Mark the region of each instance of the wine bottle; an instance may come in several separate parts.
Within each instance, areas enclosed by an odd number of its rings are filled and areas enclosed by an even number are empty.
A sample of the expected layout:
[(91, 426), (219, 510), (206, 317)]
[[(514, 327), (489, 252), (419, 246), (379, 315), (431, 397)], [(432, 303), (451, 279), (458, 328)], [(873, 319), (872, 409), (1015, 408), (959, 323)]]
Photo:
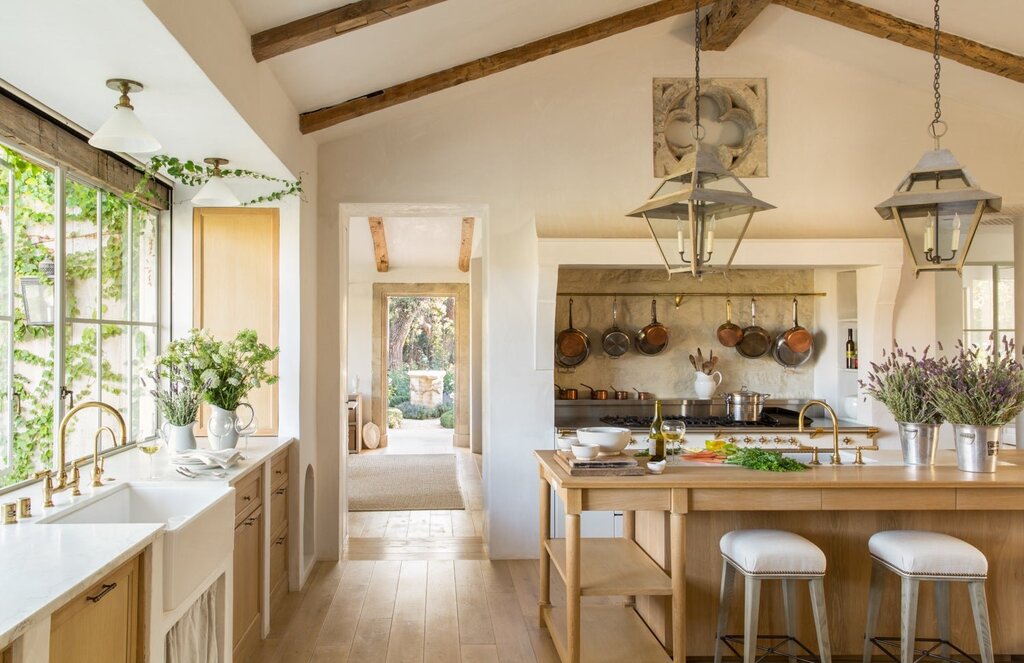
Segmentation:
[(848, 338), (845, 345), (846, 369), (852, 369), (856, 368), (856, 344), (853, 338), (853, 329), (848, 329)]
[(660, 400), (655, 400), (655, 415), (650, 428), (649, 435), (649, 447), (654, 447), (651, 451), (651, 461), (657, 462), (665, 459), (665, 439), (661, 429), (663, 421), (661, 404)]

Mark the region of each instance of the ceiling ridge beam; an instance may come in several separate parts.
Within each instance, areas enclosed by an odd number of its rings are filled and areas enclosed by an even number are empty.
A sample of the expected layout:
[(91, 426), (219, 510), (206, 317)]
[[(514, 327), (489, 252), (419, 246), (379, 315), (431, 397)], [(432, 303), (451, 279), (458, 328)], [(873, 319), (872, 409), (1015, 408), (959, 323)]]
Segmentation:
[(300, 129), (303, 134), (315, 132), (345, 121), (434, 93), (464, 83), (498, 73), (558, 53), (692, 11), (698, 1), (703, 5), (711, 4), (711, 0), (661, 0), (653, 3), (535, 41), (380, 90), (357, 98), (300, 115)]
[[(933, 46), (933, 27), (917, 24), (891, 14), (847, 0), (774, 0), (775, 4), (865, 33), (931, 53)], [(940, 32), (940, 52), (942, 56), (970, 67), (998, 75), (1024, 84), (1024, 56), (1008, 52), (954, 34)]]
[(265, 30), (251, 36), (252, 57), (258, 62), (308, 46), (439, 3), (445, 0), (360, 0), (345, 5)]
[(767, 5), (771, 4), (771, 0), (717, 0), (707, 16), (702, 19), (701, 26), (701, 41), (702, 50), (725, 51), (736, 39), (757, 17)]

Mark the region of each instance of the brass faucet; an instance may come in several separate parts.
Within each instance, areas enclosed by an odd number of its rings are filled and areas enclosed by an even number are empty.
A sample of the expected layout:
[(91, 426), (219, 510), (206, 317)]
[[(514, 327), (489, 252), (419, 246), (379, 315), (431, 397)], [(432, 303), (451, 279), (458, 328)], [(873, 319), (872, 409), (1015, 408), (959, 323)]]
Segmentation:
[(96, 430), (94, 438), (93, 468), (92, 475), (92, 487), (98, 487), (102, 486), (102, 478), (104, 470), (102, 457), (100, 459), (100, 454), (103, 432), (109, 433), (115, 447), (118, 446), (117, 439), (113, 430), (107, 426), (102, 426)]
[[(66, 438), (68, 426), (72, 418), (82, 410), (96, 408), (106, 411), (114, 417), (118, 425), (120, 434), (120, 443), (115, 437), (115, 446), (124, 446), (127, 442), (127, 430), (125, 422), (119, 411), (111, 405), (98, 401), (89, 401), (80, 403), (69, 410), (60, 422), (58, 440), (58, 467), (57, 482), (54, 486), (52, 469), (36, 473), (35, 477), (44, 479), (44, 507), (53, 507), (52, 494), (71, 489), (74, 496), (81, 495), (79, 487), (80, 473), (77, 460), (74, 465), (71, 479), (69, 480), (66, 465)], [(109, 427), (102, 427), (96, 434), (94, 441), (94, 463), (99, 463), (99, 447), (101, 435), (104, 429), (113, 433)], [(97, 466), (93, 468), (93, 485), (96, 486), (102, 475), (101, 465), (97, 475)]]
[[(823, 407), (831, 418), (833, 435), (833, 451), (831, 463), (834, 466), (842, 464), (839, 448), (839, 429), (837, 416), (833, 408), (823, 401), (815, 400), (811, 400), (806, 403), (799, 412), (798, 419), (798, 432), (804, 432), (804, 415), (807, 409), (814, 405), (819, 405)], [(815, 448), (815, 458), (817, 456)]]

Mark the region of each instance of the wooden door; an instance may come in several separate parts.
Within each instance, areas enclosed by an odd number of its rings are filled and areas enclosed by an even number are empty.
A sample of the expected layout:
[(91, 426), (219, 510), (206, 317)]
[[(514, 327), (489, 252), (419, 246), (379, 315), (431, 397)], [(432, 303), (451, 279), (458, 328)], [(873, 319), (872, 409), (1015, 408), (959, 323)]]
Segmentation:
[(132, 663), (138, 660), (139, 562), (137, 557), (121, 567), (55, 612), (51, 620), (50, 663)]
[(233, 646), (236, 660), (240, 660), (237, 654), (250, 642), (260, 639), (261, 574), (261, 555), (262, 507), (260, 507), (235, 527), (233, 565)]
[[(260, 340), (274, 348), (279, 343), (279, 211), (271, 208), (196, 208), (194, 212), (193, 245), (193, 276), (194, 326), (207, 329), (219, 340), (232, 339), (241, 329), (255, 329)], [(278, 431), (278, 385), (265, 386), (249, 395), (248, 400), (255, 410), (259, 424), (257, 435), (276, 435)], [(199, 434), (204, 435), (209, 413), (205, 407), (199, 420)], [(278, 363), (276, 359), (270, 371), (277, 375)]]

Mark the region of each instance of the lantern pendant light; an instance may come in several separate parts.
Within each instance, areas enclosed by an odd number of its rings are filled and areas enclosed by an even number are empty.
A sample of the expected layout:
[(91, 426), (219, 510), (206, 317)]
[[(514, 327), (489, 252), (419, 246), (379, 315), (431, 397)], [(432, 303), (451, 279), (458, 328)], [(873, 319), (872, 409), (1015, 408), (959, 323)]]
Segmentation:
[[(950, 151), (940, 147), (940, 139), (948, 129), (941, 112), (939, 39), (940, 35), (939, 0), (934, 1), (933, 71), (934, 115), (927, 131), (934, 141), (934, 149), (925, 153), (916, 165), (902, 180), (891, 197), (876, 206), (876, 210), (883, 219), (894, 219), (899, 223), (905, 244), (914, 262), (915, 276), (924, 271), (955, 271), (960, 274), (983, 215), (987, 212), (999, 212), (1002, 202), (1001, 197), (981, 189)], [(969, 224), (964, 232), (963, 223)]]
[[(695, 48), (694, 125), (690, 130), (695, 142), (695, 150), (681, 159), (677, 167), (665, 176), (647, 201), (627, 215), (644, 219), (670, 278), (673, 274), (686, 273), (699, 277), (714, 267), (725, 270), (730, 266), (755, 212), (775, 208), (770, 204), (753, 197), (749, 189), (721, 163), (714, 151), (702, 148), (701, 142), (705, 132), (700, 120), (700, 54), (701, 46), (700, 23), (700, 2), (695, 9)], [(735, 238), (735, 243), (726, 260), (712, 265), (716, 235), (720, 237), (722, 227), (733, 225), (735, 230), (727, 233)], [(679, 262), (675, 266), (669, 261), (655, 227), (656, 223), (667, 234), (666, 221), (674, 226), (675, 247)]]
[(196, 206), (207, 207), (234, 207), (239, 206), (241, 202), (224, 181), (220, 167), (229, 163), (227, 159), (217, 157), (205, 158), (204, 162), (212, 166), (212, 171), (209, 179), (203, 185), (193, 198), (191, 202)]
[(143, 84), (127, 79), (111, 79), (106, 82), (107, 87), (121, 93), (113, 114), (87, 141), (91, 146), (108, 151), (139, 154), (156, 152), (161, 146), (159, 142), (143, 125), (135, 113), (129, 97), (129, 93), (138, 93), (144, 89)]

